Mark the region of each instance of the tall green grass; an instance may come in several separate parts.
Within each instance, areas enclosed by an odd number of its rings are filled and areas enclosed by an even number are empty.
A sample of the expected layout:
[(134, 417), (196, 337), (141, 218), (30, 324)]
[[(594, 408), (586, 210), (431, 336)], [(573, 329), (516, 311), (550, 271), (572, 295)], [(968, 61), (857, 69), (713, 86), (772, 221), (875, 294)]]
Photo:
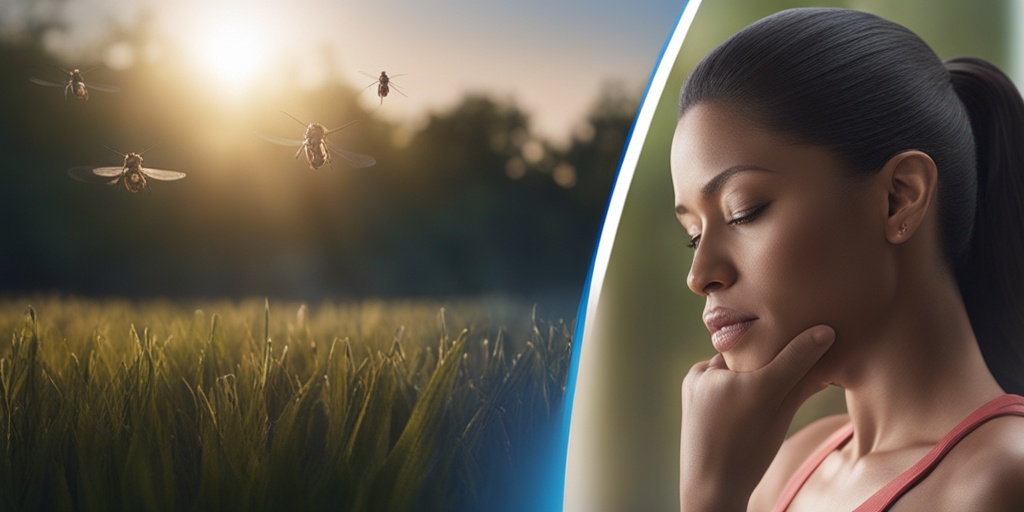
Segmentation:
[(537, 463), (543, 461), (543, 439), (557, 424), (570, 356), (571, 325), (538, 320), (529, 307), (501, 301), (461, 303), (372, 302), (321, 305), (314, 311), (299, 304), (211, 303), (197, 309), (170, 302), (129, 302), (41, 298), (0, 301), (0, 334), (10, 338), (0, 349), (0, 510), (497, 510), (517, 508), (517, 497), (529, 491)]

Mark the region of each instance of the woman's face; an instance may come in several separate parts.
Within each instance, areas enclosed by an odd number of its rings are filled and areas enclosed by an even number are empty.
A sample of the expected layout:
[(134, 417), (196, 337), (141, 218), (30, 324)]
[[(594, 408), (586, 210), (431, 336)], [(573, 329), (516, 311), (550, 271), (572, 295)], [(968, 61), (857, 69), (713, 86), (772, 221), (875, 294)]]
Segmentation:
[(813, 325), (826, 324), (834, 328), (838, 337), (826, 361), (845, 356), (882, 325), (895, 288), (895, 264), (884, 233), (889, 201), (881, 173), (855, 181), (843, 172), (841, 165), (825, 148), (800, 143), (781, 134), (766, 131), (735, 112), (714, 104), (699, 104), (690, 108), (678, 123), (672, 145), (671, 161), (677, 216), (696, 249), (687, 282), (692, 291), (706, 298), (704, 317), (716, 349), (722, 353), (728, 366), (735, 371), (752, 371), (765, 365), (797, 334)]

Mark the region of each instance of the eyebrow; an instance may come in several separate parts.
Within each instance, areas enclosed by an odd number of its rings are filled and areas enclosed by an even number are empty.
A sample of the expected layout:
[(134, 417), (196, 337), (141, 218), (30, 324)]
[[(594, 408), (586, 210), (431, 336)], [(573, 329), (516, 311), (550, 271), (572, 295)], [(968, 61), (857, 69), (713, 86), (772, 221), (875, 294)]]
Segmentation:
[[(702, 197), (706, 198), (710, 198), (719, 192), (726, 182), (736, 175), (747, 172), (776, 172), (770, 169), (754, 165), (737, 165), (728, 168), (719, 173), (710, 180), (702, 187), (700, 192)], [(678, 204), (675, 208), (677, 215), (685, 214), (688, 210), (682, 205)]]

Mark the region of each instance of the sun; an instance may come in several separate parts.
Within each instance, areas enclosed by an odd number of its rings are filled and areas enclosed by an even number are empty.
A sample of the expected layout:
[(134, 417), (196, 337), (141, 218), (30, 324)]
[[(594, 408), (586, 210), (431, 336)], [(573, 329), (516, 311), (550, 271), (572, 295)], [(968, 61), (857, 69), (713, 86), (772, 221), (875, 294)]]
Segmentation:
[(218, 81), (227, 86), (238, 86), (253, 79), (259, 68), (261, 60), (261, 46), (259, 38), (253, 31), (241, 26), (226, 26), (210, 36), (206, 50), (202, 56), (203, 64), (207, 69)]
[(215, 87), (223, 98), (243, 98), (248, 87), (259, 80), (259, 76), (265, 73), (269, 58), (271, 30), (255, 12), (236, 9), (226, 12), (204, 11), (199, 19), (193, 21), (194, 27), (186, 41), (190, 57), (206, 77), (206, 81)]

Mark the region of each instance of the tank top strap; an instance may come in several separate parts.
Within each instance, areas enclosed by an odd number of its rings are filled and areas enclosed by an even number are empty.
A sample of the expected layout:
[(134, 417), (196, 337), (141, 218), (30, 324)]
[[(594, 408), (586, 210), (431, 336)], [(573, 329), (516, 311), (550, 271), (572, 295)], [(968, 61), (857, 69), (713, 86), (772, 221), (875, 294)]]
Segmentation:
[(919, 461), (891, 481), (862, 504), (853, 512), (865, 512), (882, 511), (893, 505), (899, 498), (927, 476), (956, 444), (982, 424), (991, 419), (1007, 415), (1024, 416), (1024, 397), (1007, 393), (992, 400), (973, 412), (945, 436)]
[(838, 449), (853, 437), (853, 423), (847, 423), (831, 435), (817, 447), (810, 457), (801, 465), (787, 483), (771, 511), (774, 512), (783, 512), (787, 509), (798, 492), (813, 473), (829, 454)]
[[(955, 445), (982, 424), (991, 419), (1007, 415), (1024, 416), (1024, 397), (1018, 395), (1006, 394), (991, 400), (970, 414), (948, 433), (919, 461), (896, 477), (857, 508), (854, 512), (867, 512), (884, 511), (929, 474)], [(838, 449), (853, 437), (853, 424), (846, 424), (823, 442), (793, 475), (778, 498), (771, 512), (784, 512), (808, 479), (829, 454)]]

